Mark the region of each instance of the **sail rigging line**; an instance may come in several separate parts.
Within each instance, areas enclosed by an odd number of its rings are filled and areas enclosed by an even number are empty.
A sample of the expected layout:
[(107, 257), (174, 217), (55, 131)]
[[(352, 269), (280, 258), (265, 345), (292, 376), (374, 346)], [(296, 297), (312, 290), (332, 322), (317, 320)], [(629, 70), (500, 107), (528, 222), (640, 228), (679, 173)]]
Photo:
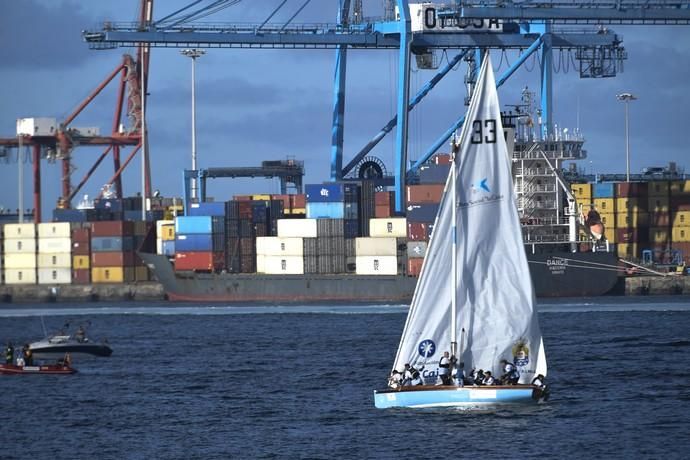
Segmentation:
[[(591, 270), (611, 271), (618, 272), (622, 272), (626, 270), (617, 267), (613, 269), (613, 266), (605, 267), (600, 267), (584, 265), (568, 264), (567, 267), (572, 268), (579, 268)], [(546, 262), (536, 261), (527, 261), (531, 264), (540, 265), (550, 265)]]

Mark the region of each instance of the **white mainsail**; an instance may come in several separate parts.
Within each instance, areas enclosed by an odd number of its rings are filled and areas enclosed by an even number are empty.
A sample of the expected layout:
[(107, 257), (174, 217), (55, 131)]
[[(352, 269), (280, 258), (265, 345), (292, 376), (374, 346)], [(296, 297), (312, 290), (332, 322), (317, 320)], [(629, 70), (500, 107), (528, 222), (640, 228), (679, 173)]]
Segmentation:
[[(462, 128), (454, 165), (449, 175), (420, 278), (417, 285), (393, 368), (402, 371), (407, 362), (421, 371), (426, 383), (435, 383), (438, 362), (444, 351), (451, 351), (452, 327), (457, 335), (459, 358), (467, 372), (473, 368), (489, 370), (495, 375), (501, 375), (500, 360), (505, 359), (516, 364), (520, 373), (520, 383), (529, 383), (536, 374), (546, 375), (546, 359), (536, 313), (536, 303), (530, 276), (513, 189), (510, 160), (504, 138), (494, 74), (487, 54)], [(456, 232), (452, 223), (453, 191), (453, 174), (455, 174)], [(456, 324), (451, 324), (451, 302), (454, 294), (457, 306)], [(457, 266), (455, 294), (452, 281), (452, 257), (456, 257)], [(454, 232), (457, 240), (455, 255), (452, 251)]]

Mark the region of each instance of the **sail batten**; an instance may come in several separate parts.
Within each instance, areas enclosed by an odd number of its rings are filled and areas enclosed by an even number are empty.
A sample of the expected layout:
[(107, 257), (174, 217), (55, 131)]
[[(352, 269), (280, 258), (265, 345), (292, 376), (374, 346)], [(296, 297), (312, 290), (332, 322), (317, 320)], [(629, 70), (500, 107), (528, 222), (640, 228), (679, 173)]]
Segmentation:
[[(480, 368), (498, 374), (500, 359), (506, 359), (516, 364), (521, 374), (520, 383), (529, 383), (536, 374), (546, 375), (546, 362), (541, 334), (536, 315), (536, 304), (526, 256), (523, 249), (521, 230), (513, 189), (509, 157), (504, 137), (493, 71), (487, 54), (457, 145), (453, 167), (448, 177), (423, 266), (394, 363), (394, 369), (402, 371), (406, 362), (421, 370), (426, 383), (435, 383), (439, 360), (444, 351), (454, 351), (451, 343), (459, 338), (458, 346), (465, 369)], [(451, 307), (456, 302), (456, 313)]]

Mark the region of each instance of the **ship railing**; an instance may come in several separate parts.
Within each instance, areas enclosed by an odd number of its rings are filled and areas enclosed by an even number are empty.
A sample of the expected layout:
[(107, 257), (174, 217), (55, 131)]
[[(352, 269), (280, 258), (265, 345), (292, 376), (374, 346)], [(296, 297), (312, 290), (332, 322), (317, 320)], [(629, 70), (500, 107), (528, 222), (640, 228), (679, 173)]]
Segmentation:
[(540, 216), (536, 216), (532, 214), (528, 215), (523, 215), (521, 221), (522, 225), (527, 226), (567, 226), (568, 224), (567, 220), (562, 218), (554, 217)]
[(526, 185), (518, 185), (516, 188), (516, 193), (551, 193), (556, 191), (556, 187), (555, 184), (530, 184)]

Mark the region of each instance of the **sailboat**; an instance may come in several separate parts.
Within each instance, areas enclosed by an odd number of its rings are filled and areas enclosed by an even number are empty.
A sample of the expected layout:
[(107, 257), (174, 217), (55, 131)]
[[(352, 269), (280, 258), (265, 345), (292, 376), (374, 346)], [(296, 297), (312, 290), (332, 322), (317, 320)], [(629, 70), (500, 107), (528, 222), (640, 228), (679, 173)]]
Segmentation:
[[(499, 102), (489, 53), (485, 57), (460, 135), (453, 143), (453, 161), (437, 216), (433, 233), (409, 311), (387, 388), (374, 391), (375, 406), (379, 408), (402, 407), (461, 407), (511, 403), (532, 403), (546, 400), (546, 357), (536, 313), (536, 303), (523, 243), (513, 186), (509, 156), (503, 132)], [(469, 380), (469, 373), (488, 372), (499, 377), (505, 365), (504, 360), (520, 375), (509, 384), (486, 385)], [(394, 378), (405, 374), (406, 364), (412, 371), (412, 378)], [(449, 356), (439, 367), (445, 351)]]

